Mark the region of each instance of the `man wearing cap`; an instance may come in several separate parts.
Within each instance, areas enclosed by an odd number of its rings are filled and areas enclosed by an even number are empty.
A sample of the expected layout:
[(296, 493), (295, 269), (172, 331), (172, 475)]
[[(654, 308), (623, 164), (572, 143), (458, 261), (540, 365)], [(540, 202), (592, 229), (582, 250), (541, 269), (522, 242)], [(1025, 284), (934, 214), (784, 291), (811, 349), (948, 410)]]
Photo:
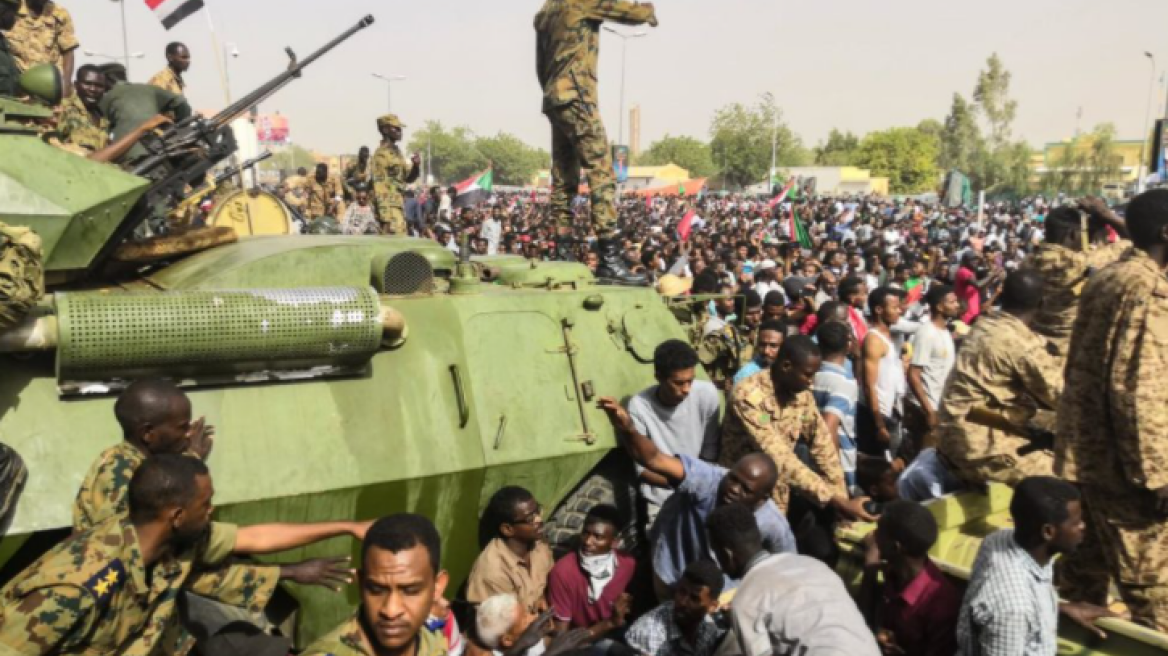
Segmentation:
[(420, 157), (416, 154), (407, 160), (397, 145), (401, 139), (404, 126), (396, 114), (387, 114), (377, 119), (378, 130), (382, 136), (382, 140), (372, 159), (372, 171), (375, 206), (385, 234), (404, 235), (408, 233), (405, 219), (403, 194), (405, 186), (417, 180), (420, 172)]
[(19, 89), (18, 79), (20, 72), (12, 53), (9, 43), (5, 35), (15, 26), (18, 12), (20, 8), (20, 0), (0, 0), (0, 96), (15, 96)]
[(598, 110), (597, 76), (600, 26), (607, 20), (627, 25), (658, 24), (652, 3), (641, 4), (622, 0), (548, 0), (534, 18), (534, 26), (537, 33), (537, 75), (543, 91), (542, 110), (552, 126), (552, 173), (553, 187), (550, 199), (552, 217), (559, 227), (559, 242), (566, 242), (571, 236), (572, 212), (571, 205), (579, 187), (581, 168), (587, 169), (591, 197), (592, 221), (597, 231), (600, 260), (598, 276), (629, 284), (646, 284), (646, 278), (631, 273), (622, 258), (620, 242), (616, 237), (615, 176), (608, 140)]
[[(60, 72), (64, 87), (63, 94), (66, 98), (73, 93), (72, 82), (74, 71), (74, 52), (79, 45), (74, 32), (73, 21), (68, 11), (54, 2), (47, 0), (24, 0), (23, 6), (18, 7), (16, 22), (6, 35), (12, 56), (19, 71), (23, 72), (36, 65), (45, 63), (55, 65)], [(6, 4), (11, 0), (0, 0)]]

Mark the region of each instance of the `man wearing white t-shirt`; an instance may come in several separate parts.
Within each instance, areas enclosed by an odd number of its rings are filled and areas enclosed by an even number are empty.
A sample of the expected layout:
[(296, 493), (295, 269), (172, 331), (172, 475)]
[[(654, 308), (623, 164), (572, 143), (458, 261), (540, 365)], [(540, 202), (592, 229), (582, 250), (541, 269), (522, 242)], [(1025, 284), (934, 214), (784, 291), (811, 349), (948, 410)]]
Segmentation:
[(929, 436), (937, 425), (943, 387), (955, 363), (955, 344), (946, 324), (960, 316), (961, 305), (953, 288), (947, 285), (933, 284), (924, 299), (929, 311), (929, 320), (921, 324), (912, 340), (912, 357), (908, 374), (908, 380), (911, 396), (905, 410), (905, 427), (915, 453), (927, 446), (932, 446)]

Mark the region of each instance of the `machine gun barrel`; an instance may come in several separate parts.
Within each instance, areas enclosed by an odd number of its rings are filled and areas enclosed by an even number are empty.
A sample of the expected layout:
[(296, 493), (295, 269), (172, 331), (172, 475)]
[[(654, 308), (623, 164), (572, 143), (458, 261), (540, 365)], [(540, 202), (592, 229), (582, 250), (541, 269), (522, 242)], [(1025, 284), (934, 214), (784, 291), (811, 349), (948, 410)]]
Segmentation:
[(224, 126), (243, 115), (252, 108), (273, 95), (292, 80), (300, 76), (302, 70), (361, 30), (374, 23), (373, 15), (367, 15), (355, 25), (301, 61), (297, 61), (291, 50), (286, 49), (292, 59), (288, 69), (271, 80), (229, 106), (210, 120), (213, 126)]
[(214, 180), (214, 184), (217, 185), (222, 182), (251, 168), (272, 156), (271, 151), (265, 151), (256, 157), (245, 161), (239, 165), (230, 167), (217, 175)]

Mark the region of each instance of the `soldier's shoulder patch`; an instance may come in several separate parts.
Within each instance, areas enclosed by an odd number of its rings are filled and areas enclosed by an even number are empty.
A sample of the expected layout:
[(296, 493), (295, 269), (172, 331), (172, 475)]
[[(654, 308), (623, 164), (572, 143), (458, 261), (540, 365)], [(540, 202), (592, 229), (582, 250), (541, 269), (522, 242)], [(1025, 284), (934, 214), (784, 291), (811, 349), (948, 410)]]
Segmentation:
[(94, 597), (100, 603), (106, 601), (126, 583), (127, 573), (124, 565), (120, 559), (114, 559), (91, 576), (83, 585)]

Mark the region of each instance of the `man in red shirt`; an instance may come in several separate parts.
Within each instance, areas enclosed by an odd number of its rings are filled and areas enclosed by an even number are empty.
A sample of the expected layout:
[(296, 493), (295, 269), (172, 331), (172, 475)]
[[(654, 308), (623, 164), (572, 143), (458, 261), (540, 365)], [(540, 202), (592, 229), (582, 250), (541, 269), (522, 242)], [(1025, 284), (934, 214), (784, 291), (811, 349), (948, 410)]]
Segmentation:
[[(1004, 277), (1004, 270), (1000, 269), (991, 273), (983, 272), (984, 260), (980, 254), (971, 251), (966, 253), (962, 258), (962, 263), (955, 277), (954, 284), (954, 290), (966, 309), (960, 320), (968, 326), (981, 312), (981, 294), (991, 285)], [(976, 276), (980, 273), (984, 276), (980, 279)]]
[(620, 518), (616, 507), (601, 504), (593, 508), (586, 516), (580, 538), (580, 549), (560, 559), (548, 577), (547, 598), (554, 617), (557, 632), (567, 629), (587, 628), (595, 641), (613, 630), (623, 627), (630, 609), (631, 597), (624, 592), (635, 572), (635, 559), (615, 549)]
[[(927, 554), (939, 535), (937, 525), (930, 511), (913, 501), (897, 500), (886, 505), (874, 531), (867, 536), (865, 567), (860, 596), (860, 603), (883, 651), (908, 656), (950, 656), (957, 652), (956, 629), (963, 593), (932, 563)], [(885, 581), (880, 584), (878, 574), (883, 571)]]

